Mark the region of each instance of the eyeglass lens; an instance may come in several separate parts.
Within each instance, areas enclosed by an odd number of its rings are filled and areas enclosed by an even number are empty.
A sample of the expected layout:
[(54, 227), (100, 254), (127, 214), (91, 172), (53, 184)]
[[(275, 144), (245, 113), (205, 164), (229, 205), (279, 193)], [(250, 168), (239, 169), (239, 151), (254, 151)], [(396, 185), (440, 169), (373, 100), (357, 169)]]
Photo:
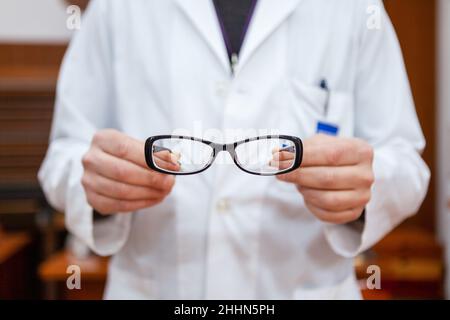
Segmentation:
[(295, 162), (296, 152), (296, 147), (293, 141), (279, 138), (270, 138), (251, 141), (238, 145), (235, 150), (236, 154), (236, 159), (240, 167), (253, 173), (262, 174), (276, 174), (291, 169)]
[(212, 159), (214, 151), (212, 147), (207, 144), (194, 140), (175, 138), (171, 138), (169, 139), (163, 139), (155, 141), (152, 148), (152, 153), (153, 161), (156, 167), (169, 173), (188, 173), (200, 171), (207, 166)]

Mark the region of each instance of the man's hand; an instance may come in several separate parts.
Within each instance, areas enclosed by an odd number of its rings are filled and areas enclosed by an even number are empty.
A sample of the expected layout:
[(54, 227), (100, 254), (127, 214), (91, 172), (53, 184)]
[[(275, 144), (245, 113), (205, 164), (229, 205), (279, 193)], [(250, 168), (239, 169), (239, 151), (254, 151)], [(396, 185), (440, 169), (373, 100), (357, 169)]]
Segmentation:
[[(127, 136), (115, 130), (107, 129), (98, 132), (94, 137), (90, 148), (83, 158), (84, 174), (82, 178), (82, 184), (86, 192), (88, 203), (101, 214), (109, 214), (121, 212), (130, 212), (158, 204), (170, 193), (175, 181), (174, 177), (156, 172), (147, 167), (144, 155), (144, 143)], [(170, 163), (171, 157), (162, 156), (160, 162), (162, 166), (167, 160), (175, 171), (178, 164)]]
[[(287, 174), (277, 176), (280, 180), (296, 184), (297, 188), (303, 196), (307, 207), (316, 217), (323, 221), (338, 224), (344, 224), (358, 219), (364, 210), (371, 197), (371, 187), (374, 181), (374, 176), (372, 168), (373, 156), (373, 148), (363, 140), (354, 138), (340, 138), (323, 135), (317, 135), (304, 141), (302, 166), (298, 169)], [(283, 159), (276, 159), (282, 162)]]

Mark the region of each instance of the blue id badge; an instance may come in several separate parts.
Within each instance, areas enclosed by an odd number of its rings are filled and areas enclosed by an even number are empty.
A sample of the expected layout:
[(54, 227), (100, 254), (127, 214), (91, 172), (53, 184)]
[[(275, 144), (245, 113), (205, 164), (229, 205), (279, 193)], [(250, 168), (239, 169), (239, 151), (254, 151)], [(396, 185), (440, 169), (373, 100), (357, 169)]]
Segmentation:
[(326, 123), (321, 121), (318, 121), (316, 131), (316, 133), (321, 134), (325, 134), (333, 136), (337, 136), (339, 132), (339, 130), (338, 126), (335, 125), (330, 123)]

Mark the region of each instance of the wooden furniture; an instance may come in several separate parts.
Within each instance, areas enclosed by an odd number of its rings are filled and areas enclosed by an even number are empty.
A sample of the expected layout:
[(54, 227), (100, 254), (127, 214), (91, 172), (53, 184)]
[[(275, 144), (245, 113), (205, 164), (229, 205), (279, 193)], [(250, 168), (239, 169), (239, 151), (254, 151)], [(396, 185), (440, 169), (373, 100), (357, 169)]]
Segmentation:
[(26, 247), (30, 242), (30, 237), (25, 233), (8, 234), (1, 231), (0, 236), (0, 264), (2, 264), (9, 260), (12, 257), (19, 251)]
[[(65, 251), (60, 251), (42, 263), (39, 268), (39, 278), (45, 283), (49, 283), (55, 285), (55, 291), (51, 294), (54, 296), (47, 296), (46, 299), (90, 300), (95, 299), (102, 299), (107, 272), (108, 258), (105, 258), (92, 255), (85, 259), (78, 258)], [(66, 272), (69, 265), (76, 265), (80, 267), (81, 273), (81, 290), (74, 289), (72, 290), (67, 289), (66, 281), (71, 274)]]
[(77, 5), (78, 6), (83, 10), (86, 8), (89, 2), (89, 0), (67, 0), (66, 2), (69, 4), (73, 5)]
[(53, 110), (55, 90), (59, 66), (65, 51), (65, 46), (0, 44), (0, 186), (6, 191), (10, 187), (16, 195), (21, 187), (25, 191), (38, 188), (37, 177), (37, 171), (46, 152)]
[[(381, 271), (381, 290), (362, 290), (365, 298), (370, 299), (385, 298), (387, 297), (395, 299), (399, 298), (414, 299), (443, 299), (443, 290), (442, 285), (444, 274), (444, 268), (443, 253), (441, 247), (437, 245), (433, 234), (416, 227), (409, 227), (407, 228), (400, 228), (394, 231), (377, 244), (372, 250), (357, 258), (355, 262), (356, 270), (358, 278), (364, 280), (371, 276), (367, 272), (368, 266), (373, 265), (379, 266)], [(365, 280), (361, 283), (365, 286)]]
[[(37, 180), (37, 173), (47, 148), (53, 110), (55, 91), (59, 66), (66, 49), (66, 45), (10, 44), (0, 44), (0, 223), (10, 230), (26, 230), (36, 236), (30, 237), (32, 242), (32, 252), (23, 253), (21, 258), (13, 258), (2, 271), (1, 287), (6, 288), (2, 281), (15, 281), (20, 284), (24, 281), (28, 291), (32, 291), (21, 296), (15, 291), (8, 290), (14, 293), (15, 298), (39, 298), (39, 290), (36, 278), (36, 268), (39, 259), (53, 252), (57, 246), (56, 233), (53, 229), (53, 211), (48, 206)], [(18, 279), (14, 278), (18, 271), (27, 275)], [(26, 261), (25, 265), (18, 265), (15, 261)], [(1, 246), (6, 242), (0, 241)]]
[(28, 265), (30, 263), (29, 254), (29, 247), (31, 240), (27, 233), (5, 233), (0, 231), (0, 300), (5, 299), (16, 299), (31, 298), (30, 281), (32, 276), (29, 272)]
[(35, 213), (46, 204), (37, 180), (37, 172), (44, 157), (47, 147), (52, 116), (57, 76), (59, 71), (59, 66), (65, 51), (65, 46), (4, 44), (0, 44), (0, 200), (2, 204), (0, 208), (0, 215), (4, 214)]
[(47, 148), (54, 103), (54, 93), (56, 82), (57, 68), (44, 67), (40, 68), (0, 68), (0, 180), (2, 185), (17, 189), (21, 187), (25, 190), (28, 189), (37, 188), (37, 171), (43, 159)]
[(384, 4), (391, 18), (401, 45), (418, 115), (427, 143), (423, 156), (432, 173), (428, 193), (418, 214), (407, 221), (403, 226), (408, 226), (424, 228), (428, 231), (435, 232), (436, 196), (434, 178), (439, 175), (436, 165), (436, 84), (436, 20), (436, 0), (385, 0)]
[(37, 173), (47, 148), (53, 109), (56, 84), (61, 61), (66, 49), (66, 45), (6, 44), (0, 44), (0, 222), (10, 229), (36, 231), (36, 220), (39, 222), (37, 226), (42, 232), (43, 243), (36, 248), (42, 248), (42, 255), (46, 255), (53, 250), (55, 246), (52, 228), (52, 218), (53, 212), (48, 206), (37, 180)]

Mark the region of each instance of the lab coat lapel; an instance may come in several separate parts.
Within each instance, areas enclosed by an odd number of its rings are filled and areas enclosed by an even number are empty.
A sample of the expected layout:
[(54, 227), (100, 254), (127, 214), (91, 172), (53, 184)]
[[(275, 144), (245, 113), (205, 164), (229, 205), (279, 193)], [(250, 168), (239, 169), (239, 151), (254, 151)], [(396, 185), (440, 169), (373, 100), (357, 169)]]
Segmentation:
[(212, 0), (175, 0), (179, 7), (184, 12), (195, 28), (203, 37), (212, 50), (213, 51), (224, 68), (229, 72), (230, 68), (226, 49), (215, 10)]
[(280, 24), (291, 14), (302, 0), (285, 0), (281, 1), (277, 0), (258, 0), (258, 2), (242, 49), (240, 55), (240, 59), (237, 71), (243, 67), (253, 53), (263, 41), (269, 37), (271, 33), (275, 31)]

